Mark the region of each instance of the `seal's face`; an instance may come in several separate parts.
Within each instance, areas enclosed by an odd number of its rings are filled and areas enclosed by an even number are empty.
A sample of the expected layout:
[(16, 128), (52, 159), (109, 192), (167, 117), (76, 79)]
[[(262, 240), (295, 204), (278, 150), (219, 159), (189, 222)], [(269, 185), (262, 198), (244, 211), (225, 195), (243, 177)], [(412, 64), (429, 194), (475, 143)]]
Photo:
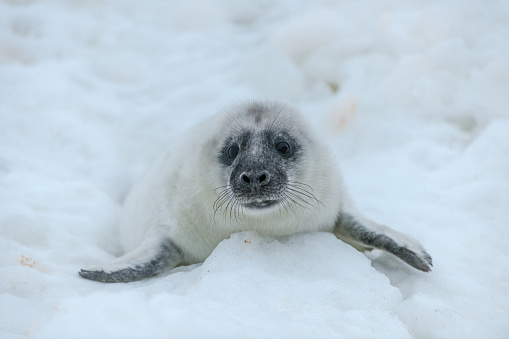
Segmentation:
[(316, 208), (320, 202), (313, 194), (313, 188), (306, 183), (312, 174), (313, 153), (310, 148), (308, 133), (297, 112), (277, 103), (266, 103), (254, 102), (234, 107), (226, 113), (220, 127), (223, 135), (216, 147), (220, 178), (216, 190), (217, 198), (214, 204), (214, 215), (221, 209), (225, 215), (229, 212), (230, 218), (238, 219), (247, 211), (257, 214), (284, 211), (296, 214), (298, 210)]
[(249, 209), (265, 209), (276, 205), (289, 198), (289, 190), (295, 185), (299, 185), (291, 177), (301, 155), (301, 146), (288, 132), (269, 129), (242, 131), (237, 135), (225, 140), (219, 156), (220, 163), (229, 169), (229, 178), (226, 191), (231, 193), (236, 202)]

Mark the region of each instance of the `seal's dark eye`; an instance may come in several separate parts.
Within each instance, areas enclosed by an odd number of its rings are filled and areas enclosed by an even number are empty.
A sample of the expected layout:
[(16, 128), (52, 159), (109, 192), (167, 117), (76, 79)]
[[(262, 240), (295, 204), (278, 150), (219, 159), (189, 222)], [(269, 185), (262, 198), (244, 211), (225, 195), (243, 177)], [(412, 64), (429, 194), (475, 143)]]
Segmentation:
[(276, 149), (282, 154), (287, 154), (289, 152), (290, 148), (289, 144), (285, 142), (279, 142), (278, 144), (277, 142)]
[(229, 147), (228, 152), (228, 157), (233, 160), (234, 159), (237, 157), (239, 150), (239, 148), (237, 144), (233, 144), (233, 145)]

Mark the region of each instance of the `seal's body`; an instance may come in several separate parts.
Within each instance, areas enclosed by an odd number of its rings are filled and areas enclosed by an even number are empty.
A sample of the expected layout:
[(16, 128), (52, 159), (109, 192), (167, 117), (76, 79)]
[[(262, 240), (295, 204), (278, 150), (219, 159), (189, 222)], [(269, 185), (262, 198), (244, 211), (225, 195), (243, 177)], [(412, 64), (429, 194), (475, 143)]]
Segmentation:
[(327, 149), (309, 129), (296, 110), (278, 102), (255, 101), (230, 107), (197, 126), (184, 137), (178, 146), (164, 155), (133, 190), (127, 198), (121, 223), (122, 241), (126, 254), (110, 263), (94, 270), (81, 270), (80, 275), (84, 278), (106, 282), (127, 282), (154, 276), (177, 265), (201, 262), (207, 258), (219, 242), (240, 231), (255, 231), (261, 234), (275, 237), (307, 232), (328, 231), (361, 251), (377, 248), (390, 252), (417, 269), (430, 271), (431, 259), (418, 242), (407, 236), (362, 217), (353, 207), (347, 195), (340, 175)]

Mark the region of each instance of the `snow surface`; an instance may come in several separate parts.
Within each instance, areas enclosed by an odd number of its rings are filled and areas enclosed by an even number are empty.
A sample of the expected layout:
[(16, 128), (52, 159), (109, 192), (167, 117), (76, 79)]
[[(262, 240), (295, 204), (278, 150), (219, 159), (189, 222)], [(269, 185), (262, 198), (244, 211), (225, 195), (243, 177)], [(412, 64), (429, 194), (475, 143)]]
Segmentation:
[[(211, 0), (181, 1), (13, 0), (0, 2), (0, 338), (103, 338), (168, 337), (191, 338), (432, 337), (509, 338), (509, 43), (509, 1), (339, 1)], [(229, 103), (252, 97), (270, 97), (287, 101), (300, 108), (330, 144), (357, 206), (369, 217), (418, 238), (434, 257), (433, 273), (418, 272), (391, 256), (377, 251), (366, 256), (324, 232), (274, 240), (245, 232), (223, 241), (203, 264), (181, 267), (164, 276), (128, 284), (102, 284), (79, 278), (77, 270), (119, 256), (116, 226), (123, 197), (156, 157), (185, 129)]]

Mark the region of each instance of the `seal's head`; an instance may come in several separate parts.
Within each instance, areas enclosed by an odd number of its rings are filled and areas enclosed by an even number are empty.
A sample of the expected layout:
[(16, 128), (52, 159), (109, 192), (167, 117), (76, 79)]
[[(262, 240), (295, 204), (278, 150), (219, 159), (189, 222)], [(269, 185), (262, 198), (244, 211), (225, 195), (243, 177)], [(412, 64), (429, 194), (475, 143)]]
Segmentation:
[(304, 155), (309, 153), (308, 133), (304, 123), (300, 122), (300, 116), (295, 110), (277, 102), (268, 102), (262, 101), (233, 106), (225, 113), (224, 128), (229, 131), (224, 136), (218, 149), (217, 160), (224, 174), (223, 179), (223, 185), (219, 191), (215, 209), (223, 207), (232, 209), (235, 214), (240, 209), (254, 211), (272, 211), (283, 208), (295, 211), (295, 208), (307, 208), (314, 207), (318, 201), (314, 195), (311, 187), (305, 182), (310, 168), (308, 164), (310, 157)]

